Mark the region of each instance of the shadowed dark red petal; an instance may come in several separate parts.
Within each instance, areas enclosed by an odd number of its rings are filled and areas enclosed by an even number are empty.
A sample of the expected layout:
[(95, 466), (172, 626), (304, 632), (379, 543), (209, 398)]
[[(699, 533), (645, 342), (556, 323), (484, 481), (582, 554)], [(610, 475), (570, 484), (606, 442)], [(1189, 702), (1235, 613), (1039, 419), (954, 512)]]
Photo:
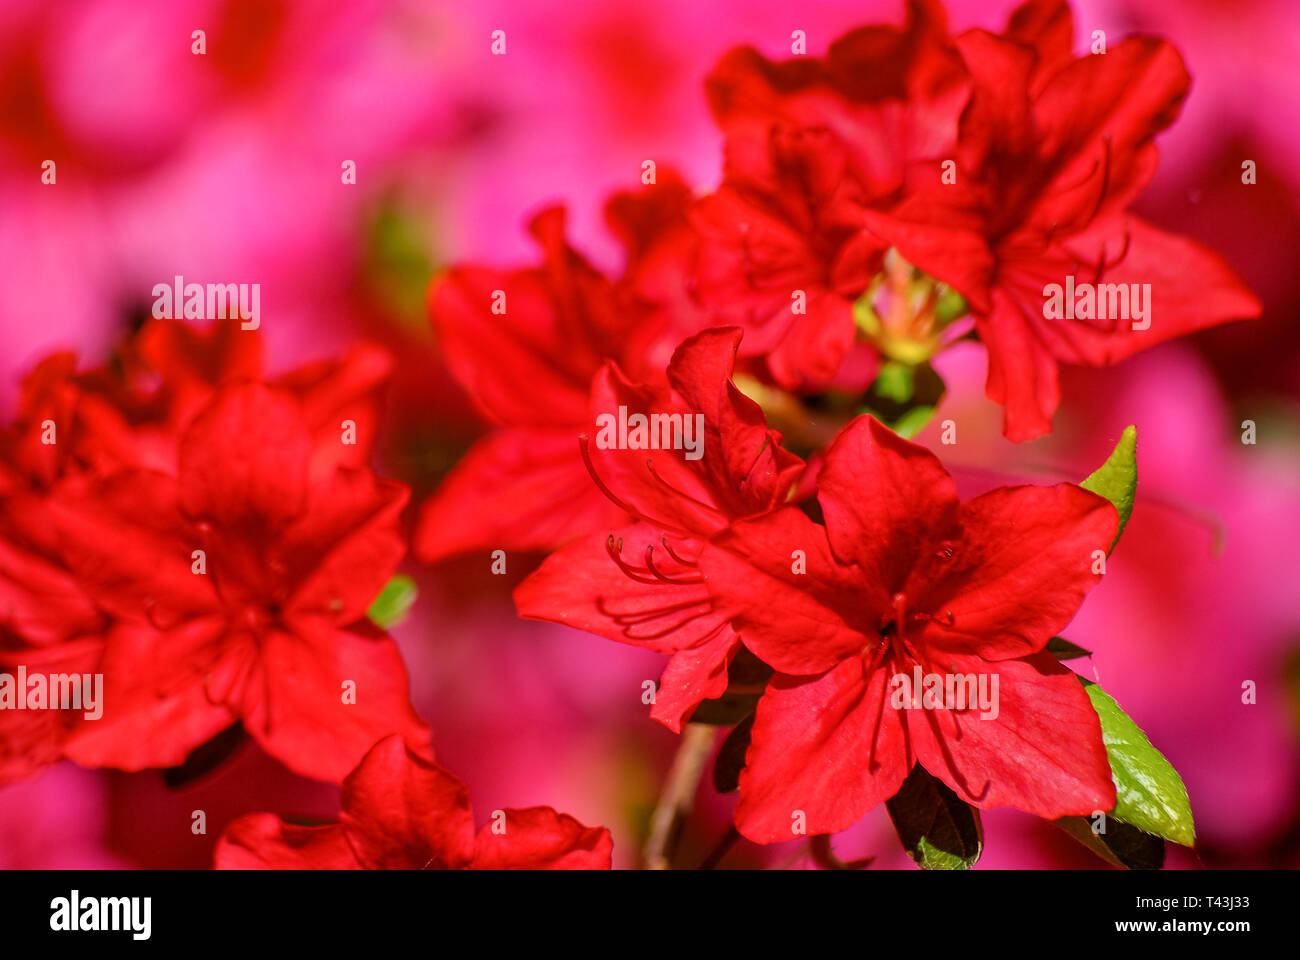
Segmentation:
[(374, 745), (343, 783), (341, 824), (358, 861), (368, 869), (460, 869), (468, 866), (474, 853), (473, 819), (465, 786), (455, 776), (412, 752), (399, 736), (389, 736)]
[(215, 869), (251, 869), (326, 870), (361, 869), (340, 825), (302, 826), (287, 823), (278, 816), (268, 813), (255, 813), (241, 817), (229, 825), (217, 843), (214, 853)]
[(503, 809), (504, 822), (494, 830), (496, 820), (481, 829), (474, 841), (473, 869), (520, 869), (543, 870), (610, 869), (613, 839), (604, 827), (588, 828), (569, 815), (557, 813), (552, 807), (534, 807), (524, 809)]

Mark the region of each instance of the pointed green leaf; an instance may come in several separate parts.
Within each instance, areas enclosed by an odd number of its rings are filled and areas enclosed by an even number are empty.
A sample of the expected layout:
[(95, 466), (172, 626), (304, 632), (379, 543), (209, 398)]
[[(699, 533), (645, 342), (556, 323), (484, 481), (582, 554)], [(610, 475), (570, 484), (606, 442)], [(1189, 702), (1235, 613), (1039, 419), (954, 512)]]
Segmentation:
[(1081, 815), (1053, 821), (1057, 825), (1102, 859), (1113, 865), (1135, 870), (1154, 870), (1163, 867), (1165, 855), (1165, 844), (1163, 840), (1113, 818), (1107, 818), (1104, 825), (1104, 832), (1098, 833), (1093, 828), (1094, 821)]
[(367, 615), (375, 624), (384, 629), (388, 629), (404, 620), (417, 596), (416, 584), (411, 577), (399, 574), (389, 581), (368, 609)]
[(1137, 484), (1136, 440), (1136, 426), (1129, 425), (1123, 432), (1119, 441), (1105, 463), (1079, 485), (1085, 489), (1111, 501), (1119, 513), (1119, 523), (1115, 539), (1111, 545), (1112, 551), (1132, 514)]
[(913, 769), (898, 792), (886, 805), (899, 837), (910, 856), (923, 869), (957, 870), (970, 868), (980, 858), (983, 842), (982, 827), (978, 811), (961, 800), (951, 789), (928, 773), (918, 764)]
[(1175, 769), (1151, 743), (1139, 727), (1099, 685), (1080, 678), (1100, 719), (1105, 746), (1117, 792), (1117, 803), (1110, 816), (1146, 832), (1185, 846), (1191, 846), (1195, 839), (1194, 823), (1185, 786)]

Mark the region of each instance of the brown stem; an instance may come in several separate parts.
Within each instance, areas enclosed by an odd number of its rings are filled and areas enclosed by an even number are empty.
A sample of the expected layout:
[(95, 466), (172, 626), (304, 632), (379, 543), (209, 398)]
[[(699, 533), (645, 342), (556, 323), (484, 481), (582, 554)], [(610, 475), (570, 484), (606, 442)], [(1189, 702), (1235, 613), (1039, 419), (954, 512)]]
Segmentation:
[(717, 738), (719, 728), (711, 725), (688, 723), (683, 732), (682, 738), (651, 821), (651, 830), (643, 853), (646, 869), (669, 869), (683, 827), (691, 811), (698, 786)]
[(716, 868), (731, 850), (735, 843), (739, 840), (740, 836), (733, 823), (728, 829), (714, 849), (701, 864), (699, 870), (712, 870)]

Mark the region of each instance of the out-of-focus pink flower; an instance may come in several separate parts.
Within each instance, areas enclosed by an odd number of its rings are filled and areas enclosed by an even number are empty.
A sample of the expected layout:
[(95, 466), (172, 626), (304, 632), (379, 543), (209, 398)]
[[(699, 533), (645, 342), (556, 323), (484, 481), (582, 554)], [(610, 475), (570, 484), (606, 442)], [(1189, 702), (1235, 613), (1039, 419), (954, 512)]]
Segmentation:
[[(181, 3), (98, 0), (92, 3), (21, 4), (0, 20), (0, 300), (0, 409), (13, 402), (15, 374), (37, 354), (61, 346), (101, 352), (118, 328), (151, 305), (153, 285), (179, 274), (197, 282), (261, 282), (266, 335), (286, 363), (337, 344), (349, 324), (346, 294), (357, 275), (366, 209), (427, 146), (452, 138), (457, 127), (431, 51), (433, 37), (415, 5), (374, 0), (346, 4), (325, 16), (305, 0), (185, 0)], [(193, 30), (205, 30), (206, 54), (191, 53)], [(356, 163), (356, 185), (343, 183), (343, 162)], [(45, 160), (55, 162), (55, 183), (41, 181)]]

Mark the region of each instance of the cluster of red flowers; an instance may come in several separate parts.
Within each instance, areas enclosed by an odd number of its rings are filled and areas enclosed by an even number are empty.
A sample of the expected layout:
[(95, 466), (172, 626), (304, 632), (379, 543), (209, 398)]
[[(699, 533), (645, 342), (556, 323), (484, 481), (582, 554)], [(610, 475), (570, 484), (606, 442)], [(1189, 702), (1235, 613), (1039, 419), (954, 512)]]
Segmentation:
[[(609, 280), (564, 243), (562, 212), (548, 209), (531, 224), (545, 256), (538, 267), (511, 272), (464, 265), (434, 281), (429, 308), (451, 369), (494, 426), (424, 507), (414, 549), (427, 562), (479, 548), (554, 551), (515, 594), (519, 612), (670, 655), (651, 714), (676, 731), (706, 702), (767, 681), (752, 717), (736, 819), (740, 833), (760, 843), (788, 839), (801, 814), (811, 835), (839, 831), (894, 793), (918, 764), (971, 806), (1015, 806), (1047, 818), (1113, 809), (1117, 798), (1097, 716), (1077, 678), (1044, 648), (1076, 613), (1118, 531), (1112, 504), (1076, 486), (1002, 488), (963, 504), (937, 459), (867, 416), (826, 426), (827, 397), (864, 398), (886, 363), (916, 369), (957, 338), (978, 339), (988, 351), (987, 396), (1004, 407), (1007, 438), (1024, 442), (1048, 432), (1058, 400), (1057, 363), (1106, 365), (1165, 339), (1260, 312), (1256, 299), (1217, 254), (1147, 224), (1127, 210), (1156, 170), (1155, 135), (1174, 121), (1190, 80), (1176, 51), (1156, 38), (1130, 37), (1101, 54), (1074, 58), (1072, 18), (1064, 1), (1033, 0), (1015, 11), (1005, 31), (950, 34), (938, 5), (914, 0), (903, 28), (865, 27), (836, 40), (825, 57), (773, 62), (746, 48), (724, 56), (706, 86), (725, 144), (724, 179), (713, 193), (696, 197), (669, 172), (608, 203), (607, 218), (627, 250), (624, 275)], [(920, 675), (994, 676), (1002, 710), (977, 722), (967, 707), (904, 711), (891, 701), (890, 677)], [(1149, 289), (1142, 323), (1094, 310), (1056, 316), (1043, 305), (1050, 283)], [(702, 415), (703, 456), (688, 458), (654, 431)], [(651, 430), (620, 445), (590, 441), (603, 416)], [(782, 436), (793, 408), (821, 429)]]
[[(406, 552), (399, 516), (409, 497), (405, 486), (376, 477), (367, 466), (379, 422), (379, 396), (392, 360), (378, 347), (358, 346), (341, 361), (308, 366), (274, 379), (263, 378), (260, 337), (230, 321), (201, 334), (169, 319), (147, 323), (102, 369), (78, 372), (71, 354), (47, 358), (25, 380), (18, 421), (0, 437), (0, 673), (103, 676), (98, 716), (51, 701), (0, 710), (0, 784), (21, 778), (65, 757), (87, 766), (134, 770), (178, 766), (196, 749), (236, 722), (288, 768), (307, 777), (342, 782), (382, 795), (413, 778), (461, 807), (449, 776), (431, 765), (430, 732), (410, 705), (406, 672), (396, 644), (365, 615)], [(475, 864), (609, 863), (609, 837), (546, 809), (517, 812), (522, 825), (475, 853)], [(350, 822), (389, 840), (389, 849), (357, 846), (362, 864), (407, 862), (424, 846), (387, 828), (383, 805), (350, 812)], [(421, 772), (417, 777), (392, 756), (391, 736)], [(231, 843), (248, 843), (251, 833), (237, 825)], [(268, 834), (265, 862), (280, 866)], [(448, 864), (459, 864), (460, 845), (447, 849)]]
[[(963, 503), (936, 457), (865, 414), (793, 436), (768, 424), (834, 396), (860, 402), (886, 363), (916, 369), (959, 336), (977, 338), (989, 352), (987, 395), (1004, 406), (1006, 436), (1025, 441), (1048, 431), (1058, 402), (1057, 363), (1107, 364), (1173, 335), (1258, 313), (1258, 303), (1217, 255), (1144, 223), (1126, 209), (1156, 168), (1155, 134), (1173, 121), (1189, 82), (1177, 53), (1157, 39), (1128, 38), (1101, 55), (1073, 58), (1069, 8), (1051, 0), (1023, 5), (1003, 33), (948, 34), (941, 9), (916, 0), (904, 28), (866, 27), (836, 41), (825, 58), (771, 63), (749, 49), (725, 55), (706, 86), (727, 147), (722, 185), (700, 198), (667, 170), (607, 207), (628, 259), (617, 280), (595, 271), (565, 242), (563, 212), (548, 209), (532, 222), (543, 262), (513, 273), (462, 265), (434, 280), (429, 310), (449, 367), (494, 425), (422, 509), (413, 548), (428, 563), (465, 550), (512, 549), (551, 553), (515, 593), (519, 612), (670, 655), (651, 714), (674, 731), (727, 693), (751, 695), (736, 827), (758, 843), (840, 831), (899, 790), (918, 765), (973, 807), (1012, 805), (1047, 818), (1112, 810), (1117, 798), (1097, 713), (1078, 679), (1045, 648), (1076, 613), (1121, 525), (1111, 501), (1073, 485), (1002, 488)], [(390, 357), (371, 347), (273, 379), (263, 376), (258, 336), (229, 323), (205, 333), (157, 319), (146, 324), (103, 368), (79, 372), (71, 355), (49, 357), (26, 378), (18, 421), (0, 436), (0, 669), (104, 675), (103, 715), (91, 721), (74, 710), (0, 710), (0, 784), (61, 759), (128, 771), (173, 766), (234, 723), (295, 773), (344, 785), (340, 823), (303, 828), (262, 813), (235, 822), (218, 845), (219, 866), (415, 867), (608, 867), (610, 836), (547, 808), (503, 811), (476, 836), (463, 785), (433, 763), (430, 733), (411, 707), (400, 653), (366, 613), (403, 558), (405, 489), (368, 468)], [(1046, 316), (1039, 289), (1077, 275), (1095, 283), (1150, 285), (1149, 324)], [(898, 701), (892, 677), (990, 677), (1001, 703), (982, 713), (971, 703)], [(666, 425), (655, 441), (591, 442), (596, 424), (610, 417)], [(671, 434), (698, 422), (692, 457)]]
[[(562, 211), (544, 211), (531, 225), (545, 255), (539, 267), (509, 272), (471, 265), (447, 271), (431, 288), (430, 309), (448, 364), (497, 429), (477, 445), (426, 508), (414, 550), (430, 562), (472, 548), (552, 549), (580, 531), (597, 531), (621, 519), (587, 478), (572, 437), (590, 429), (590, 386), (607, 358), (638, 380), (662, 384), (666, 362), (682, 339), (710, 326), (736, 325), (745, 332), (739, 356), (743, 372), (776, 393), (803, 396), (865, 390), (884, 358), (916, 363), (972, 330), (989, 352), (987, 395), (1005, 408), (1005, 433), (1016, 442), (1046, 434), (1059, 401), (1058, 363), (1106, 365), (1174, 336), (1259, 313), (1259, 302), (1217, 254), (1150, 225), (1126, 209), (1156, 171), (1155, 135), (1173, 122), (1190, 83), (1178, 53), (1164, 41), (1134, 36), (1098, 55), (1072, 57), (1072, 20), (1065, 0), (1035, 0), (1018, 9), (1000, 36), (978, 29), (953, 37), (937, 4), (916, 0), (904, 28), (867, 27), (836, 40), (825, 58), (774, 63), (745, 48), (726, 55), (706, 82), (710, 103), (726, 138), (724, 180), (713, 194), (696, 198), (670, 171), (658, 170), (656, 184), (610, 201), (606, 217), (627, 251), (624, 274), (610, 281), (564, 243)], [(1150, 284), (1152, 302), (1144, 328), (1110, 319), (1045, 319), (1042, 289), (1076, 275), (1086, 283)]]

